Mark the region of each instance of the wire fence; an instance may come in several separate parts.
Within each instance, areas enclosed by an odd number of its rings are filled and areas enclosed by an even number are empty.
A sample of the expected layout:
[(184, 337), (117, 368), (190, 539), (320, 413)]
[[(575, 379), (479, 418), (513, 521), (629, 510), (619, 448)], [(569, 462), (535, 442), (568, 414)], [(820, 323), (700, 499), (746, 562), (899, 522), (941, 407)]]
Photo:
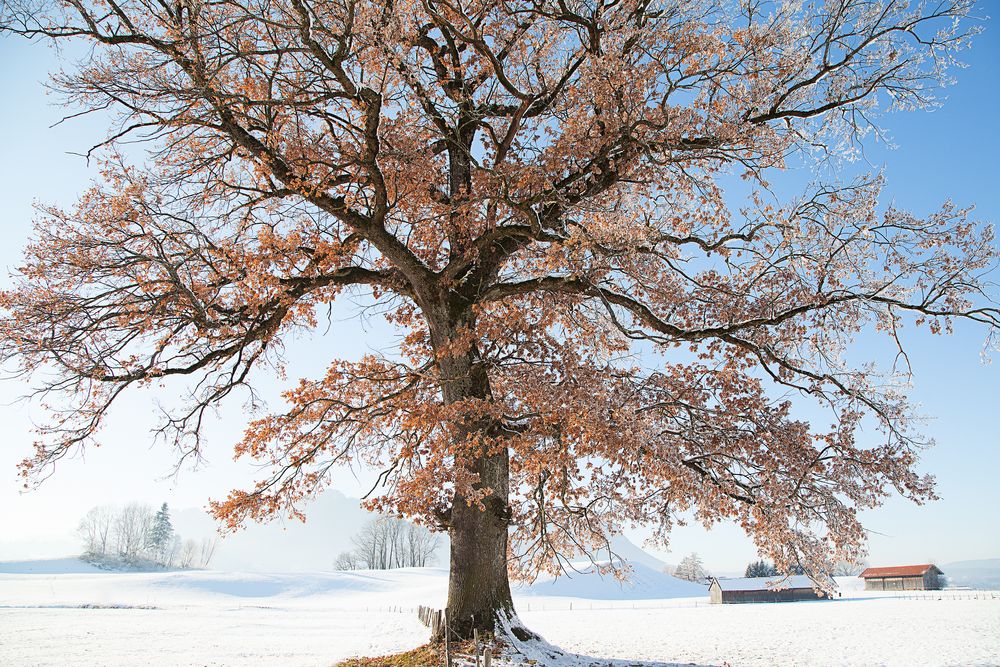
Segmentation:
[[(691, 608), (717, 606), (706, 599), (677, 598), (673, 599), (623, 601), (576, 600), (568, 601), (550, 599), (542, 600), (526, 600), (522, 598), (514, 604), (519, 612), (637, 610), (679, 608)], [(948, 601), (955, 600), (978, 601), (1000, 601), (1000, 590), (960, 590), (954, 589), (933, 591), (854, 591), (842, 597), (833, 597), (830, 601), (852, 601), (885, 599), (890, 600), (925, 601)], [(419, 613), (420, 607), (383, 607), (382, 611), (405, 613)], [(823, 603), (827, 600), (816, 600), (815, 603)]]
[[(663, 600), (611, 601), (578, 601), (566, 602), (553, 600), (537, 601), (522, 601), (516, 606), (523, 611), (576, 611), (601, 610), (689, 608), (716, 606), (707, 599), (690, 599), (680, 598)], [(1000, 590), (941, 590), (939, 591), (852, 591), (851, 595), (830, 598), (834, 601), (851, 601), (884, 599), (922, 601), (960, 600), (985, 601), (1000, 601)], [(802, 601), (809, 603), (824, 603), (828, 600)]]
[[(718, 605), (712, 603), (706, 598), (684, 598), (641, 600), (561, 600), (549, 598), (536, 600), (520, 598), (516, 601), (515, 606), (518, 612), (636, 610), (651, 609), (713, 607)], [(830, 601), (843, 602), (869, 600), (944, 601), (1000, 601), (1000, 590), (962, 589), (948, 589), (935, 591), (852, 591), (847, 595), (829, 600), (801, 601), (810, 604), (822, 604)], [(402, 605), (370, 605), (356, 608), (344, 608), (345, 611), (415, 615), (431, 628), (428, 614), (439, 609), (424, 606)], [(241, 605), (240, 608), (254, 608), (254, 605)], [(763, 603), (740, 603), (742, 604), (773, 604)]]
[(916, 600), (1000, 600), (1000, 591), (994, 590), (962, 589), (935, 590), (925, 591), (921, 590), (907, 591), (858, 591), (856, 595), (841, 599), (893, 599)]

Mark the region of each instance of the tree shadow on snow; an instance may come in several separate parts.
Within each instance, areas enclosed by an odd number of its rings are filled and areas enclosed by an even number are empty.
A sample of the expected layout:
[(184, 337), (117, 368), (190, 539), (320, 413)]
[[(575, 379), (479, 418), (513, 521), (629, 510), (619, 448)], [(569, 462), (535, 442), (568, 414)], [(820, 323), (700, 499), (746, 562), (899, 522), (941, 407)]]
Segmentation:
[[(506, 655), (510, 662), (501, 663), (506, 667), (520, 667), (528, 665), (539, 667), (728, 667), (728, 663), (723, 662), (710, 664), (685, 662), (681, 663), (608, 658), (588, 656), (565, 651), (549, 643), (540, 637), (524, 630), (516, 616), (507, 622), (502, 631), (510, 645)], [(518, 636), (530, 635), (523, 639)]]

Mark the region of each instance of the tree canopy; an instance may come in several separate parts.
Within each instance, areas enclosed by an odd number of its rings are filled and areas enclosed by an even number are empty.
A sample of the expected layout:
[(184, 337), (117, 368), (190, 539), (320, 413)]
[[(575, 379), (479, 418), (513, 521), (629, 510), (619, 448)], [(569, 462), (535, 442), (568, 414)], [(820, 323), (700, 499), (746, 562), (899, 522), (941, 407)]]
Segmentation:
[[(108, 136), (92, 150), (102, 175), (72, 209), (43, 208), (16, 286), (1, 295), (0, 354), (34, 375), (54, 412), (22, 470), (30, 477), (94, 439), (109, 408), (124, 391), (175, 376), (191, 378), (189, 404), (169, 416), (162, 431), (183, 457), (200, 455), (206, 411), (235, 394), (254, 395), (255, 371), (282, 367), (284, 344), (295, 331), (320, 329), (329, 304), (350, 294), (403, 332), (400, 349), (345, 361), (332, 348), (324, 370), (289, 384), (281, 406), (252, 420), (234, 452), (267, 465), (263, 479), (212, 504), (216, 515), (230, 526), (300, 510), (301, 501), (326, 487), (334, 466), (357, 460), (382, 471), (370, 506), (415, 518), (452, 535), (452, 605), (464, 619), (510, 604), (506, 569), (522, 577), (555, 570), (632, 523), (652, 524), (663, 541), (678, 517), (737, 521), (782, 572), (798, 564), (817, 574), (864, 551), (858, 510), (877, 505), (893, 491), (920, 502), (934, 497), (932, 480), (915, 469), (923, 439), (902, 384), (909, 374), (901, 328), (909, 321), (946, 334), (956, 319), (977, 322), (995, 337), (1000, 317), (987, 275), (998, 259), (992, 230), (951, 202), (924, 218), (879, 203), (880, 175), (816, 183), (796, 196), (781, 196), (768, 184), (773, 174), (820, 159), (839, 160), (879, 128), (879, 113), (930, 106), (973, 30), (967, 20), (972, 1), (448, 0), (70, 0), (39, 6), (8, 0), (0, 24), (24, 36), (83, 41), (93, 47), (81, 62), (53, 77), (69, 106), (115, 114)], [(845, 353), (857, 335), (885, 334), (901, 353), (892, 367), (853, 363)], [(821, 425), (797, 418), (792, 395), (816, 402), (831, 418)], [(128, 162), (120, 148), (141, 141), (152, 153), (141, 165)], [(728, 180), (745, 182), (747, 197), (735, 202)]]

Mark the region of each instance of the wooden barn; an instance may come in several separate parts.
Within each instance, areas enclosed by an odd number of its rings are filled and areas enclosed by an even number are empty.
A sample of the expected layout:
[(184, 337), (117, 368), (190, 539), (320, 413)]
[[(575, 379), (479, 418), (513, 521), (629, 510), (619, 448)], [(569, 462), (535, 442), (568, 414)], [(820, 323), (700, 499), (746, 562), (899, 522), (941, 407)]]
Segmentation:
[(784, 578), (780, 577), (767, 577), (720, 579), (713, 578), (709, 587), (710, 601), (715, 604), (738, 603), (778, 602), (821, 599), (828, 598), (828, 594), (814, 589), (812, 581), (805, 575), (797, 575)]
[(867, 568), (859, 576), (865, 580), (865, 590), (890, 591), (913, 590), (937, 590), (941, 588), (943, 583), (943, 572), (933, 564)]

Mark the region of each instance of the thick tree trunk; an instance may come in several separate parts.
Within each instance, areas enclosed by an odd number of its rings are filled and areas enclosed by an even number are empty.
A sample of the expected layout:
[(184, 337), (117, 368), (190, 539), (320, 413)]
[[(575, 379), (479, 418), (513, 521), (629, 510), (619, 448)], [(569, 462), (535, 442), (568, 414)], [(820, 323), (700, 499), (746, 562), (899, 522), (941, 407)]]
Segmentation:
[[(499, 619), (512, 617), (513, 609), (507, 567), (508, 528), (510, 518), (509, 495), (509, 462), (507, 448), (479, 454), (468, 452), (465, 460), (456, 460), (455, 465), (466, 467), (478, 476), (477, 490), (490, 489), (480, 503), (471, 503), (460, 493), (455, 493), (448, 519), (448, 528), (451, 545), (449, 586), (447, 608), (452, 637), (471, 638), (474, 630), (494, 632)], [(471, 325), (471, 315), (448, 308), (434, 309), (425, 308), (431, 327), (432, 342), (436, 350), (448, 350), (437, 355), (444, 401), (449, 404), (469, 399), (490, 400), (492, 396), (488, 377), (475, 347), (457, 355), (451, 342), (458, 332)], [(500, 426), (488, 420), (471, 426), (457, 437), (465, 439), (476, 433), (499, 436)]]
[(484, 500), (484, 509), (466, 503), (463, 497), (456, 496), (452, 508), (449, 532), (451, 543), (449, 585), (447, 608), (450, 628), (461, 637), (471, 637), (474, 629), (491, 632), (495, 630), (497, 620), (503, 615), (509, 618), (513, 611), (507, 568), (508, 515), (506, 498), (508, 482), (507, 451), (479, 460), (475, 466), (480, 475), (481, 484), (494, 492)]

